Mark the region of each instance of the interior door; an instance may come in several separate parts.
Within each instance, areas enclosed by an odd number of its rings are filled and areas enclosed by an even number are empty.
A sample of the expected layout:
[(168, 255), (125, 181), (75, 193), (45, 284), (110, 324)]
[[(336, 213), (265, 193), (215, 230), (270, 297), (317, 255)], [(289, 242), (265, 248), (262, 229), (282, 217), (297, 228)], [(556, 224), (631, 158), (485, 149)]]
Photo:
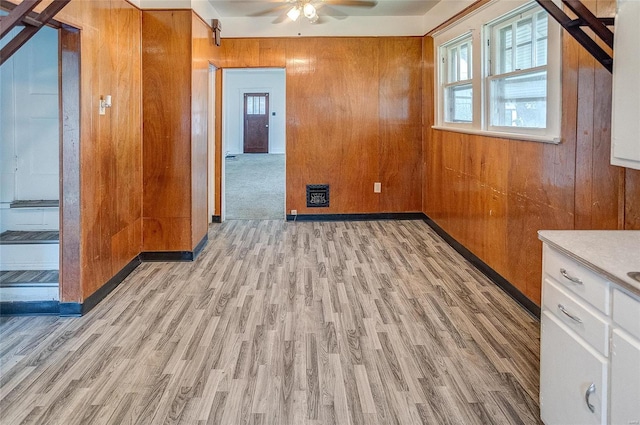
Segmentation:
[[(58, 81), (58, 41), (57, 30), (46, 27), (41, 30), (12, 57), (14, 71), (12, 86), (15, 98), (15, 109), (3, 110), (3, 120), (8, 119), (13, 120), (15, 151), (15, 200), (57, 200), (59, 196), (59, 138), (60, 140)], [(11, 81), (2, 81), (3, 85)]]
[(268, 153), (269, 139), (268, 141), (269, 131), (269, 93), (244, 93), (244, 153)]

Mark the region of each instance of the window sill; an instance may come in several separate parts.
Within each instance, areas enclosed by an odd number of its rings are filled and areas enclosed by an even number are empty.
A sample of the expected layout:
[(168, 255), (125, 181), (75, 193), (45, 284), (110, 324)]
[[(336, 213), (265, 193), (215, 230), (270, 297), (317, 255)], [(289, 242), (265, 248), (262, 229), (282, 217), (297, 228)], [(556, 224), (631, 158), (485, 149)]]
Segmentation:
[(437, 130), (449, 131), (453, 132), (499, 138), (523, 141), (529, 141), (553, 144), (560, 144), (560, 137), (556, 136), (537, 135), (533, 134), (513, 133), (482, 130), (467, 128), (434, 125), (430, 128)]

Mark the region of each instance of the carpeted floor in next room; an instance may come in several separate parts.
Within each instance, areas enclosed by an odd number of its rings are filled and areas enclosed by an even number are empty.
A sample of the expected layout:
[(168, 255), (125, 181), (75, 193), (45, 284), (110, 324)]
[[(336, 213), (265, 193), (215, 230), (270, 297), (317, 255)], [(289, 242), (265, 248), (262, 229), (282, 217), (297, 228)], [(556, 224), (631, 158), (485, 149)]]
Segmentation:
[(285, 154), (240, 154), (238, 155), (230, 156), (225, 159), (225, 183), (226, 219), (250, 220), (255, 219), (284, 219), (285, 215)]

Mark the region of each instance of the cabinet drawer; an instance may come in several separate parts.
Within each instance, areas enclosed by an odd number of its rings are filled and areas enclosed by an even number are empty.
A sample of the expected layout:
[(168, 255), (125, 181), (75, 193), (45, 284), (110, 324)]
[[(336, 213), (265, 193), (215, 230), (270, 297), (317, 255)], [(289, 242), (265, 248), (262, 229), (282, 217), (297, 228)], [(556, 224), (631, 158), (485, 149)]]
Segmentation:
[(625, 293), (617, 289), (614, 289), (613, 294), (613, 320), (624, 330), (636, 338), (640, 340), (640, 300), (636, 299)]
[(609, 325), (599, 313), (578, 299), (568, 291), (564, 289), (561, 285), (550, 279), (545, 278), (543, 289), (543, 308), (553, 313), (556, 317), (601, 354), (606, 357), (608, 356), (609, 346)]
[(609, 288), (607, 280), (600, 276), (561, 253), (557, 251), (545, 244), (543, 252), (543, 269), (544, 273), (559, 282), (565, 287), (578, 295), (599, 310), (607, 315), (610, 315), (610, 303)]

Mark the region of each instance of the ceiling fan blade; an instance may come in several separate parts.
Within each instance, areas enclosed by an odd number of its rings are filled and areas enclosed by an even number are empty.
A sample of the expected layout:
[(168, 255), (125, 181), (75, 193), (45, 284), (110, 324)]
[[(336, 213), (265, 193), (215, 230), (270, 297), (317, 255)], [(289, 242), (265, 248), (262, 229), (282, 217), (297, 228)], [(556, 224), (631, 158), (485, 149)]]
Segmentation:
[(285, 9), (287, 9), (291, 7), (291, 3), (285, 3), (287, 4), (282, 4), (278, 6), (270, 8), (267, 9), (259, 12), (255, 12), (247, 15), (246, 16), (252, 17), (256, 17), (267, 16), (273, 14), (273, 12), (276, 12)]
[(345, 19), (349, 16), (347, 14), (339, 10), (324, 3), (320, 3), (317, 8), (321, 11), (321, 13), (324, 15), (330, 16), (336, 19), (341, 20)]
[(377, 1), (369, 0), (322, 0), (324, 4), (339, 6), (345, 6), (364, 7), (371, 8), (377, 5)]
[(272, 24), (278, 24), (284, 22), (288, 17), (286, 13), (286, 12), (281, 14), (272, 21)]

